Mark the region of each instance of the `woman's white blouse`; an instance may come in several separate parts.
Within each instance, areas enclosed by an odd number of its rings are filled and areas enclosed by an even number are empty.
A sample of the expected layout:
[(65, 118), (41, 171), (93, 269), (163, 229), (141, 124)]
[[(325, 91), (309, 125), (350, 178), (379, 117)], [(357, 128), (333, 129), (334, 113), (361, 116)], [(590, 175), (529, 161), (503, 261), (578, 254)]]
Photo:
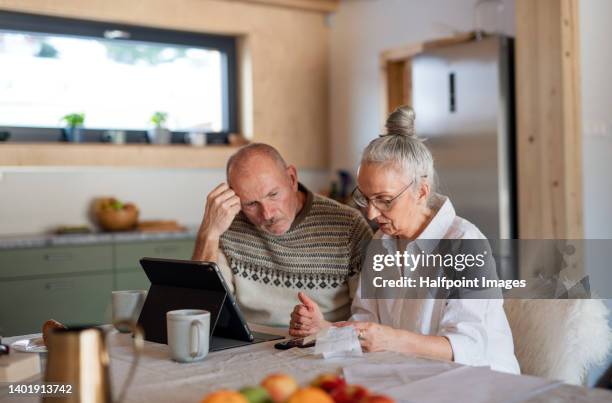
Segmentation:
[[(426, 335), (446, 336), (452, 346), (454, 361), (463, 364), (477, 366), (489, 366), (495, 370), (511, 373), (521, 373), (515, 356), (512, 335), (503, 307), (503, 299), (361, 299), (361, 285), (359, 285), (352, 306), (352, 320), (374, 322)], [(442, 195), (434, 195), (434, 202), (437, 212), (426, 228), (416, 240), (423, 239), (485, 239), (484, 235), (470, 222), (457, 216), (450, 200)], [(394, 239), (378, 230), (374, 239)]]

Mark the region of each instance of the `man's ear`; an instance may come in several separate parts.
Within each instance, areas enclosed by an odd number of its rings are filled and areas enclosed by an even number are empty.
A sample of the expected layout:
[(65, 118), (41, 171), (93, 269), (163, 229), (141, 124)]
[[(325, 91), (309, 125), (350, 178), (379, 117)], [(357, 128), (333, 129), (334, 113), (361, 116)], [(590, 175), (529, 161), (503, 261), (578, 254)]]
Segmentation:
[(295, 167), (296, 166), (290, 165), (286, 168), (286, 171), (290, 181), (290, 185), (293, 191), (297, 191), (298, 187), (298, 184), (297, 171)]

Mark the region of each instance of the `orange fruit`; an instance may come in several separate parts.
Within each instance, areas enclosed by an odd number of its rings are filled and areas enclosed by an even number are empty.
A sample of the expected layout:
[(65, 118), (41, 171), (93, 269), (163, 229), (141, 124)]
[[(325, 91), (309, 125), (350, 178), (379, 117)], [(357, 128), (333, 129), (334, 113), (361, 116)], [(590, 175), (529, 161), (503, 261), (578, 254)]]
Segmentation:
[(295, 392), (289, 399), (287, 403), (334, 403), (334, 400), (325, 392), (321, 389), (317, 387), (305, 387)]
[(206, 396), (200, 403), (248, 403), (248, 400), (241, 394), (235, 391), (227, 390), (219, 390)]

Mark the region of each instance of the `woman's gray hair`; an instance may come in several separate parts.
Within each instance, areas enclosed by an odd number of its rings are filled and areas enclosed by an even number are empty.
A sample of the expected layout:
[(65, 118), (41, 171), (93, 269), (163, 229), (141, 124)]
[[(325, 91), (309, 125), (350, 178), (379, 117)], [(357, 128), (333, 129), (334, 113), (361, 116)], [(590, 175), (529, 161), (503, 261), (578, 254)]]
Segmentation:
[(430, 196), (435, 192), (435, 173), (433, 163), (433, 158), (429, 150), (422, 140), (416, 136), (414, 125), (415, 121), (415, 112), (411, 107), (405, 105), (398, 108), (389, 115), (385, 124), (386, 132), (370, 142), (363, 152), (361, 163), (387, 164), (406, 173), (408, 181), (413, 181), (418, 187), (424, 179), (429, 184), (431, 191)]

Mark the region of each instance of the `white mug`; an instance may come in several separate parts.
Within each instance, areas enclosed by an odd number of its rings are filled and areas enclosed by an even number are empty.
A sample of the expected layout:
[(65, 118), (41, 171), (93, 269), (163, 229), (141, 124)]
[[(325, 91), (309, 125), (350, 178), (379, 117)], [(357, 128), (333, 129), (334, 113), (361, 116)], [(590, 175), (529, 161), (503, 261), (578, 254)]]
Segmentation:
[[(147, 295), (147, 290), (120, 290), (112, 292), (112, 319), (113, 323), (127, 320), (133, 322), (137, 322)], [(129, 328), (120, 326), (116, 326), (117, 330), (124, 333), (129, 332)]]
[(207, 310), (191, 309), (177, 310), (166, 312), (167, 326), (167, 334), (168, 344), (172, 359), (178, 362), (192, 362), (200, 360), (206, 357), (209, 351), (210, 314)]

